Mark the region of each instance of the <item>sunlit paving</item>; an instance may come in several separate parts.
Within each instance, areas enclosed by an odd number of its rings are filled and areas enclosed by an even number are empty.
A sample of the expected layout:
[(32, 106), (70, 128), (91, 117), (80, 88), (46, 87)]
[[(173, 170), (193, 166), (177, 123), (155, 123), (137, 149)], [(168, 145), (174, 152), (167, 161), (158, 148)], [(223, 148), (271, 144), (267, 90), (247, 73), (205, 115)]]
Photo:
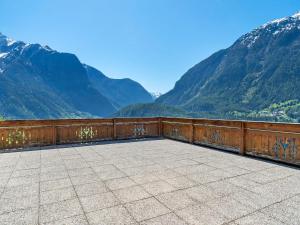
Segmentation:
[(120, 224), (162, 225), (205, 224), (228, 224), (232, 225), (257, 224), (275, 225), (284, 224), (300, 224), (300, 173), (298, 169), (279, 164), (241, 156), (235, 154), (166, 139), (148, 139), (137, 141), (107, 142), (91, 145), (68, 145), (37, 149), (31, 151), (11, 152), (0, 154), (1, 197), (0, 206), (0, 225), (13, 224), (59, 224), (78, 225), (93, 224), (97, 225)]

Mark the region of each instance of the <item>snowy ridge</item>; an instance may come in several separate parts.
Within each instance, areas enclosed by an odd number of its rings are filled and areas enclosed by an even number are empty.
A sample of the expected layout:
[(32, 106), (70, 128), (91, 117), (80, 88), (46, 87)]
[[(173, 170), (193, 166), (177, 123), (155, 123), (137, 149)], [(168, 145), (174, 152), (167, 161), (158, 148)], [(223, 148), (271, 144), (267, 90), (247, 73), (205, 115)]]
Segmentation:
[[(8, 53), (15, 49), (19, 48), (19, 51), (20, 49), (22, 54), (24, 50), (32, 46), (34, 44), (26, 43), (25, 43), (21, 41), (17, 41), (8, 37), (4, 35), (0, 32), (0, 53)], [(48, 46), (49, 45), (42, 46), (38, 44), (39, 45), (39, 49), (43, 49), (47, 51), (55, 51)]]
[(161, 92), (152, 92), (150, 93), (153, 99), (154, 100), (160, 97), (162, 94)]
[(5, 56), (9, 53), (5, 52), (4, 53), (0, 53), (0, 58), (2, 58), (7, 57)]
[(8, 46), (9, 46), (13, 45), (16, 41), (10, 38), (9, 38), (1, 33), (0, 34), (0, 46), (5, 46), (3, 45)]
[(268, 25), (277, 24), (282, 23), (280, 22), (293, 21), (300, 20), (300, 11), (291, 16), (280, 18), (279, 19), (275, 19), (269, 22), (262, 25), (261, 27), (264, 28), (268, 26)]
[(248, 47), (246, 48), (251, 48), (257, 41), (261, 36), (262, 34), (266, 34), (279, 35), (280, 33), (296, 29), (300, 30), (300, 12), (297, 12), (297, 13), (291, 16), (276, 19), (264, 24), (261, 26), (255, 29), (251, 32), (244, 35), (239, 39), (239, 42)]

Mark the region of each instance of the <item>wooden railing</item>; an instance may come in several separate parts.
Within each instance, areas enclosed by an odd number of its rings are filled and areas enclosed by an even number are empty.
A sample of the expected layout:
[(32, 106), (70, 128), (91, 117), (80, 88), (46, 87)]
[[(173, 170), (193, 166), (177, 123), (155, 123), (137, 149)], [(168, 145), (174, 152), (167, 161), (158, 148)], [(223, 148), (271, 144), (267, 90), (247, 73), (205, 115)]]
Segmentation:
[(32, 120), (4, 121), (0, 122), (0, 149), (12, 149), (39, 146), (90, 142), (108, 140), (114, 140), (153, 137), (164, 137), (196, 144), (227, 150), (238, 152), (241, 154), (245, 154), (265, 157), (298, 165), (300, 165), (300, 124), (293, 124), (239, 121), (198, 119), (176, 118), (156, 117), (154, 118), (126, 118), (104, 119), (75, 119), (53, 120)]

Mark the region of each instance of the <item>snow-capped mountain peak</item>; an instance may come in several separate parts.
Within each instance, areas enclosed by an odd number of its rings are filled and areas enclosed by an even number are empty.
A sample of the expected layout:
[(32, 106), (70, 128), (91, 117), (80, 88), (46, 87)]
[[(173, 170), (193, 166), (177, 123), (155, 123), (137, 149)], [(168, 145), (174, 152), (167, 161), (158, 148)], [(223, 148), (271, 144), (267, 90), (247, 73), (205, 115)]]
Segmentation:
[(247, 48), (251, 48), (262, 36), (271, 35), (275, 36), (280, 34), (284, 32), (288, 32), (295, 29), (300, 31), (300, 12), (297, 12), (291, 16), (275, 19), (262, 25), (248, 33), (244, 35), (239, 39), (239, 43), (243, 43), (242, 44), (247, 46)]
[(150, 93), (153, 99), (154, 100), (160, 97), (162, 94), (161, 92), (152, 92)]
[(3, 35), (0, 31), (0, 46), (3, 45), (10, 46), (16, 42), (16, 41), (12, 39), (7, 37), (8, 36)]
[(0, 53), (3, 53), (10, 52), (14, 49), (16, 49), (18, 51), (23, 52), (24, 50), (32, 47), (45, 50), (48, 51), (55, 51), (52, 49), (47, 45), (43, 46), (39, 44), (35, 44), (25, 43), (21, 41), (17, 41), (13, 39), (6, 36), (0, 32)]
[(293, 15), (292, 16), (293, 18), (300, 19), (300, 11), (299, 11)]
[(264, 28), (265, 27), (272, 24), (278, 24), (282, 22), (285, 22), (289, 20), (291, 21), (300, 20), (300, 11), (290, 16), (285, 17), (272, 20), (273, 21), (268, 22), (261, 26), (262, 27)]

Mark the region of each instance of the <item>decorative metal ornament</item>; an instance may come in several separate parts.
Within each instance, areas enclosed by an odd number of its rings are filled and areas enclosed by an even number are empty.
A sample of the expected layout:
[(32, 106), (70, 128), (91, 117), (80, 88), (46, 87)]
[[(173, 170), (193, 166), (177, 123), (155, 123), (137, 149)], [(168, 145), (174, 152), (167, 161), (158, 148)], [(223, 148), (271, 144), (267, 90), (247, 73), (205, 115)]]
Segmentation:
[(94, 138), (97, 134), (97, 130), (94, 130), (92, 126), (90, 127), (81, 127), (79, 131), (76, 131), (76, 137), (77, 135), (80, 139), (81, 140), (89, 140)]
[(171, 131), (171, 137), (175, 138), (179, 138), (180, 136), (180, 132), (178, 128), (177, 127), (173, 127)]
[[(272, 149), (275, 155), (276, 160), (282, 157), (282, 158), (286, 160), (288, 158), (288, 154), (291, 160), (295, 160), (297, 155), (298, 146), (296, 144), (296, 139), (294, 138), (288, 138), (280, 137), (276, 137), (276, 139), (275, 144), (274, 144)], [(280, 150), (282, 150), (282, 154), (281, 157), (280, 156)]]
[(223, 139), (219, 130), (214, 130), (208, 138), (208, 141), (211, 143), (219, 144), (222, 145), (223, 143)]
[(133, 129), (133, 135), (136, 136), (144, 136), (146, 133), (146, 131), (143, 124), (139, 125), (135, 125), (135, 127)]
[[(26, 134), (24, 130), (11, 130), (13, 131), (9, 131), (7, 138), (5, 140), (8, 145), (17, 144), (15, 145), (21, 144), (25, 144), (25, 143), (28, 139), (29, 136), (29, 138), (31, 137), (30, 132), (28, 136), (27, 138)], [(3, 138), (2, 136), (2, 140), (3, 142)]]

